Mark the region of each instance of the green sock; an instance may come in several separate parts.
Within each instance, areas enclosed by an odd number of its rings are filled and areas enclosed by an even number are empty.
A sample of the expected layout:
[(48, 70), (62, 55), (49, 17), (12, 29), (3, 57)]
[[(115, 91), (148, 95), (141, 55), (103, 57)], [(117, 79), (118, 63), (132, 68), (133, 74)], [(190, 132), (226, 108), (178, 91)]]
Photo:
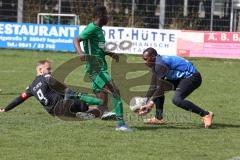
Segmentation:
[(104, 102), (100, 99), (96, 97), (85, 94), (83, 94), (79, 96), (80, 101), (87, 103), (89, 105), (102, 105), (103, 103)]
[(122, 126), (120, 125), (125, 125), (125, 123), (123, 119), (123, 106), (122, 102), (120, 98), (112, 97), (112, 101), (114, 106), (114, 108), (116, 115), (117, 121), (117, 125)]

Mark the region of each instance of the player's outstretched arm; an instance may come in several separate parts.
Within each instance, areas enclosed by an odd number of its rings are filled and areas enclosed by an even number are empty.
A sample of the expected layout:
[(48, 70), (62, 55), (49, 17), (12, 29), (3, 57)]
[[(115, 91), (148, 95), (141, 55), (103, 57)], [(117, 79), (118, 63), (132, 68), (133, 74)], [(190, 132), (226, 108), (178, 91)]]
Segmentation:
[(85, 54), (84, 53), (82, 49), (81, 50), (80, 42), (83, 40), (79, 37), (78, 37), (73, 40), (74, 44), (74, 46), (76, 50), (79, 55), (81, 60), (84, 61), (86, 60)]
[(150, 99), (154, 100), (156, 98), (164, 95), (164, 91), (166, 91), (166, 88), (171, 88), (170, 90), (172, 90), (172, 86), (170, 83), (164, 80), (169, 70), (167, 66), (163, 64), (156, 64), (155, 67), (156, 73), (153, 73), (149, 90), (148, 91), (146, 96), (150, 98), (150, 94), (152, 98)]
[(11, 110), (16, 107), (20, 104), (22, 103), (30, 97), (30, 95), (25, 92), (23, 92), (20, 96), (11, 101), (5, 108), (0, 110), (0, 112), (6, 112)]
[(157, 79), (156, 74), (153, 73), (151, 78), (151, 82), (148, 90), (145, 96), (146, 97), (149, 99), (150, 99), (156, 90), (157, 88)]

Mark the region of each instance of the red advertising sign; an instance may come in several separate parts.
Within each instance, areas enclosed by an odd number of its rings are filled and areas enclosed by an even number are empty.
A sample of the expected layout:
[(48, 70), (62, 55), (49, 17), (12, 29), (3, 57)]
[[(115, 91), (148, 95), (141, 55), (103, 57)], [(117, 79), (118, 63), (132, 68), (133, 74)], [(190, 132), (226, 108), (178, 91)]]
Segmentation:
[(240, 59), (240, 33), (238, 32), (200, 32), (184, 31), (178, 36), (177, 43), (177, 55), (181, 56), (200, 57), (225, 58), (233, 58)]
[(204, 42), (215, 43), (240, 43), (240, 33), (230, 32), (207, 32), (205, 33), (204, 34)]

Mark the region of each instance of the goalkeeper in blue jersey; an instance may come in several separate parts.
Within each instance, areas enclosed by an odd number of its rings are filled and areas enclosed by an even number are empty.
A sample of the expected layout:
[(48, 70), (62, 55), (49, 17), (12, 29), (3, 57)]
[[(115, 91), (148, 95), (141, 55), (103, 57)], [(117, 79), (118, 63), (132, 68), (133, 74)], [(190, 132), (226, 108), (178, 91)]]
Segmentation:
[(156, 106), (156, 113), (155, 117), (146, 120), (146, 123), (151, 124), (163, 124), (164, 122), (162, 112), (163, 114), (163, 106), (165, 97), (164, 95), (164, 91), (166, 87), (166, 84), (170, 84), (175, 91), (172, 101), (175, 105), (187, 111), (190, 111), (197, 114), (202, 117), (204, 123), (205, 129), (211, 126), (213, 119), (213, 113), (204, 110), (195, 104), (185, 99), (188, 96), (196, 89), (201, 85), (202, 80), (201, 75), (193, 64), (187, 60), (181, 57), (175, 56), (169, 56), (159, 55), (154, 48), (147, 48), (143, 53), (143, 59), (146, 65), (152, 69), (152, 78), (150, 87), (146, 95), (149, 99), (147, 104), (141, 107), (138, 113), (140, 115), (145, 115), (150, 112), (155, 103)]

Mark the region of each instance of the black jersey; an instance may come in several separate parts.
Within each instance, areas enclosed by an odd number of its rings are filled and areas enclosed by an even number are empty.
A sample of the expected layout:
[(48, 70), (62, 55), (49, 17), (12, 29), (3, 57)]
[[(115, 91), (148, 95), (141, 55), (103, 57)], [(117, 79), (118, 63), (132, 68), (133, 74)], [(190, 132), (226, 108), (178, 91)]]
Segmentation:
[(49, 113), (52, 113), (54, 107), (58, 102), (63, 100), (64, 98), (63, 94), (58, 91), (54, 89), (54, 80), (49, 73), (44, 75), (40, 75), (36, 77), (32, 84), (27, 87), (26, 92), (25, 92), (27, 97), (34, 96), (44, 107)]

